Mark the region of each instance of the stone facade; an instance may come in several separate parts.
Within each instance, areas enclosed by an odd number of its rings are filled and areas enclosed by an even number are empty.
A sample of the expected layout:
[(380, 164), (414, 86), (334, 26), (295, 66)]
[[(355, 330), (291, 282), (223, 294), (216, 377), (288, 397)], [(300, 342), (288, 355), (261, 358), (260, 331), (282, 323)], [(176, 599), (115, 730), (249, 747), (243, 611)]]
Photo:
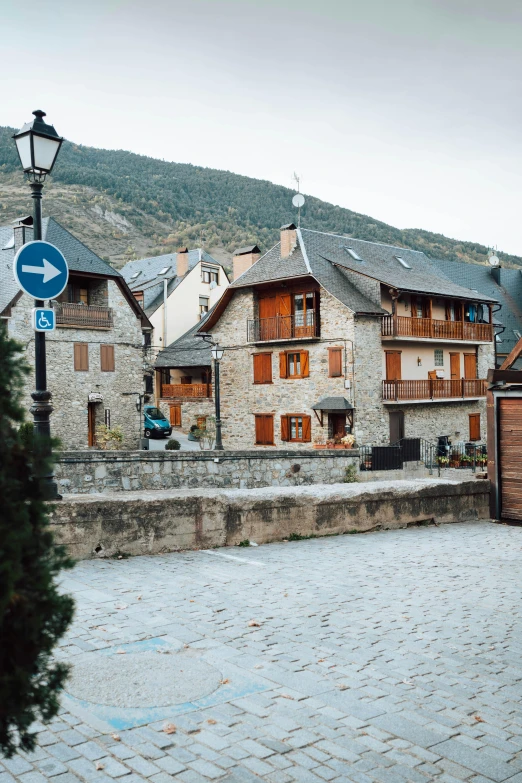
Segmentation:
[[(141, 323), (114, 281), (109, 279), (106, 283), (107, 296), (102, 303), (113, 311), (113, 328), (106, 329), (58, 327), (46, 336), (47, 374), (47, 385), (52, 394), (53, 413), (51, 417), (51, 429), (53, 436), (59, 438), (65, 449), (88, 448), (88, 399), (90, 394), (101, 394), (103, 402), (94, 405), (95, 427), (105, 423), (106, 410), (110, 411), (110, 427), (122, 427), (126, 448), (135, 448), (142, 433), (142, 414), (136, 411), (136, 395), (143, 392), (144, 351)], [(12, 309), (8, 322), (9, 335), (25, 345), (25, 358), (31, 370), (25, 385), (23, 403), (28, 412), (32, 402), (30, 394), (34, 387), (34, 333), (31, 322), (32, 299), (23, 294)], [(74, 343), (88, 343), (88, 371), (77, 371), (74, 367)], [(100, 348), (102, 344), (114, 345), (115, 367), (113, 372), (101, 371)]]
[(201, 416), (210, 417), (215, 416), (215, 407), (213, 398), (165, 398), (159, 400), (159, 407), (169, 420), (171, 406), (179, 406), (181, 409), (181, 426), (173, 429), (171, 438), (176, 438), (176, 431), (188, 434), (192, 425), (196, 424), (197, 418)]

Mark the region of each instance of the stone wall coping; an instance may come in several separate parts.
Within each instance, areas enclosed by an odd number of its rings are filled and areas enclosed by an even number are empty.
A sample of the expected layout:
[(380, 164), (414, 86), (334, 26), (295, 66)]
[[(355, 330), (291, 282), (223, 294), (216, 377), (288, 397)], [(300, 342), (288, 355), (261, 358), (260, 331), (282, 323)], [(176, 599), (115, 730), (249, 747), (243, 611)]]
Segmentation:
[(453, 495), (477, 495), (489, 492), (489, 481), (476, 479), (461, 481), (431, 478), (423, 479), (381, 481), (347, 484), (337, 484), (303, 485), (296, 487), (265, 487), (249, 489), (211, 488), (154, 490), (118, 492), (107, 492), (92, 494), (64, 494), (64, 503), (90, 504), (97, 503), (103, 504), (114, 503), (121, 505), (138, 501), (159, 502), (181, 499), (211, 498), (231, 502), (248, 502), (255, 504), (259, 502), (284, 501), (307, 506), (312, 498), (317, 503), (326, 503), (352, 500), (359, 502), (369, 499), (374, 501), (380, 499), (401, 498), (418, 495), (428, 496)]
[(360, 454), (359, 449), (308, 449), (306, 450), (264, 450), (256, 451), (252, 450), (200, 451), (153, 451), (141, 450), (117, 451), (83, 450), (62, 452), (57, 454), (56, 461), (61, 464), (80, 463), (134, 462), (197, 461), (220, 461), (246, 459), (264, 459), (268, 460), (281, 459), (294, 459), (297, 463), (298, 459), (333, 458), (349, 457), (358, 458)]

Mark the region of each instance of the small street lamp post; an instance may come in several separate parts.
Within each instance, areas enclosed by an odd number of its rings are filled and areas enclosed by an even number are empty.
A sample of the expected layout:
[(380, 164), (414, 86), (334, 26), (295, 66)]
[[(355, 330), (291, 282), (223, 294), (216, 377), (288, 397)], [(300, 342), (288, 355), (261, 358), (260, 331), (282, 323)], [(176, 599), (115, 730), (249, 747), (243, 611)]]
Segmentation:
[[(41, 205), (43, 185), (46, 177), (52, 170), (63, 140), (56, 132), (54, 126), (44, 123), (45, 112), (37, 110), (32, 113), (36, 117), (32, 122), (25, 124), (14, 136), (21, 164), (29, 182), (34, 203), (34, 219), (33, 236), (34, 240), (42, 240), (42, 216)], [(42, 438), (42, 445), (46, 454), (50, 454), (50, 415), (53, 410), (50, 400), (52, 395), (47, 389), (45, 332), (35, 330), (35, 390), (31, 395), (33, 402), (30, 410), (33, 415), (35, 433)], [(53, 473), (48, 471), (45, 476), (39, 476), (45, 499), (55, 499), (59, 497)], [(34, 307), (44, 307), (44, 301), (37, 299)]]
[(216, 425), (216, 431), (215, 450), (224, 450), (222, 442), (221, 425), (220, 396), (220, 362), (223, 357), (224, 351), (225, 350), (218, 345), (214, 344), (211, 351), (214, 362), (214, 385)]

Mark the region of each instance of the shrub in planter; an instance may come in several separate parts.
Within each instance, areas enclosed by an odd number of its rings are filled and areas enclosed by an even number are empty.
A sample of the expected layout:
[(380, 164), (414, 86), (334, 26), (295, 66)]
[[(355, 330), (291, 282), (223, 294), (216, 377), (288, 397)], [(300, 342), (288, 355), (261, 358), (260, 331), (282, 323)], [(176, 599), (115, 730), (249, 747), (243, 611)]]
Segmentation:
[(169, 439), (165, 447), (166, 450), (179, 450), (181, 445), (179, 441), (175, 439)]

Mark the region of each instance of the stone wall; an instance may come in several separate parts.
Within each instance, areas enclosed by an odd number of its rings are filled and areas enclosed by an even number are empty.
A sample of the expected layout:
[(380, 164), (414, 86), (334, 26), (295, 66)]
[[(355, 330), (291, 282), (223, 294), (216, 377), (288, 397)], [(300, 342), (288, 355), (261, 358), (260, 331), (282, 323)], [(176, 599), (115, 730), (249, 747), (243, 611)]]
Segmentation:
[(381, 337), (381, 318), (357, 316), (354, 323), (355, 345), (355, 388), (354, 392), (356, 409), (355, 414), (355, 436), (358, 444), (385, 444), (389, 442), (389, 418), (382, 401), (382, 376), (380, 361), (382, 352)]
[[(189, 549), (236, 545), (248, 539), (259, 544), (287, 538), (293, 534), (304, 536), (321, 536), (402, 527), (433, 522), (438, 524), (489, 518), (489, 481), (452, 482), (446, 481), (390, 481), (356, 485), (337, 485), (319, 487), (273, 488), (246, 490), (203, 489), (193, 490), (170, 490), (151, 493), (127, 493), (123, 495), (94, 495), (69, 497), (54, 506), (50, 513), (52, 529), (58, 542), (64, 544), (73, 557), (81, 559), (112, 556), (119, 554), (139, 555)], [(243, 556), (254, 559), (256, 553), (248, 549)]]
[[(136, 411), (134, 395), (126, 397), (125, 392), (143, 392), (144, 353), (140, 322), (114, 281), (108, 281), (108, 300), (103, 303), (113, 309), (113, 329), (67, 328), (59, 327), (46, 338), (48, 388), (51, 392), (54, 411), (51, 417), (52, 436), (58, 437), (66, 449), (86, 448), (88, 444), (88, 397), (90, 393), (102, 394), (103, 402), (95, 406), (97, 425), (104, 423), (105, 409), (109, 409), (111, 426), (120, 426), (125, 434), (125, 447), (136, 447), (142, 431), (142, 415)], [(31, 324), (31, 311), (35, 302), (24, 294), (12, 309), (12, 315), (8, 320), (9, 335), (23, 343), (26, 348), (25, 357), (31, 369), (24, 388), (23, 404), (28, 412), (32, 402), (30, 394), (34, 387), (34, 331)], [(89, 371), (74, 371), (74, 346), (75, 342), (88, 343), (89, 359)], [(115, 351), (115, 372), (102, 372), (100, 366), (100, 344), (113, 344)]]

